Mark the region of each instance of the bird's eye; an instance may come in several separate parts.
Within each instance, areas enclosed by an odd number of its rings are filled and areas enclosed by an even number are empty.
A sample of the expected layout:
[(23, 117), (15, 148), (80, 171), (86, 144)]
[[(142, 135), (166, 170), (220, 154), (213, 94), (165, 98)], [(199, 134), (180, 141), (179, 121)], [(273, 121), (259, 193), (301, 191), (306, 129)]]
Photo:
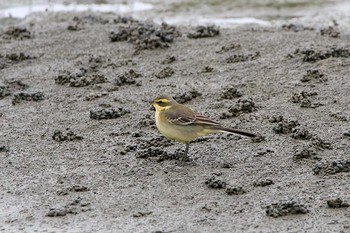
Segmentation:
[(163, 103), (163, 101), (159, 100), (161, 101), (157, 101), (157, 103)]

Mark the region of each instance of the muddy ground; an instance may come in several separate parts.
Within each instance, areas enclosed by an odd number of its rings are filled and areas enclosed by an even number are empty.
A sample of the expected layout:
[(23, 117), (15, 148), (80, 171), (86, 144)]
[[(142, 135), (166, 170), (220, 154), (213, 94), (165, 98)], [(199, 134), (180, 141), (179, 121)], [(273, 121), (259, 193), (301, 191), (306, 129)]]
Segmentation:
[[(0, 36), (0, 186), (0, 230), (4, 232), (350, 232), (350, 194), (349, 190), (350, 174), (350, 97), (350, 36), (334, 27), (330, 28), (311, 28), (304, 25), (288, 25), (266, 28), (254, 26), (246, 26), (234, 29), (222, 29), (215, 27), (192, 28), (157, 25), (111, 15), (81, 13), (51, 15), (38, 20), (28, 19), (2, 29)], [(261, 135), (257, 140), (231, 135), (211, 135), (192, 142), (190, 149), (190, 161), (184, 163), (178, 160), (185, 146), (163, 139), (155, 127), (154, 113), (149, 105), (142, 101), (164, 93), (172, 95), (180, 102), (224, 124)]]

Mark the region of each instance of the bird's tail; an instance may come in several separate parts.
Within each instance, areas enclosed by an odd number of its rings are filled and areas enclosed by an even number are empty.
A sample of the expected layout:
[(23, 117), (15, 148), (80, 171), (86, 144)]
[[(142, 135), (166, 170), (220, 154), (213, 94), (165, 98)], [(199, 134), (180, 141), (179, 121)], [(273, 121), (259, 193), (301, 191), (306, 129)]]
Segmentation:
[(252, 133), (247, 132), (236, 129), (222, 127), (218, 127), (215, 129), (221, 132), (224, 132), (232, 134), (237, 134), (245, 136), (255, 138), (253, 137), (257, 137), (257, 135)]

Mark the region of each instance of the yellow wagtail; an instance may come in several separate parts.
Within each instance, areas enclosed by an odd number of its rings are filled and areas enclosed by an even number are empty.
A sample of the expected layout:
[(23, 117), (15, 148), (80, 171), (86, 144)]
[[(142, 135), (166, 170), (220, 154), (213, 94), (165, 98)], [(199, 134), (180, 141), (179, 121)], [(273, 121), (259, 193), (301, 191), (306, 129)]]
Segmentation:
[(257, 135), (247, 132), (242, 131), (237, 129), (227, 128), (221, 124), (201, 115), (196, 113), (189, 108), (184, 105), (178, 103), (170, 96), (165, 95), (161, 95), (156, 98), (152, 101), (148, 101), (154, 106), (156, 111), (155, 114), (156, 124), (158, 129), (166, 138), (174, 140), (178, 142), (186, 144), (186, 148), (184, 153), (184, 157), (186, 159), (189, 148), (189, 143), (198, 137), (203, 136), (208, 134), (224, 132), (234, 134), (238, 134), (250, 137), (256, 137)]

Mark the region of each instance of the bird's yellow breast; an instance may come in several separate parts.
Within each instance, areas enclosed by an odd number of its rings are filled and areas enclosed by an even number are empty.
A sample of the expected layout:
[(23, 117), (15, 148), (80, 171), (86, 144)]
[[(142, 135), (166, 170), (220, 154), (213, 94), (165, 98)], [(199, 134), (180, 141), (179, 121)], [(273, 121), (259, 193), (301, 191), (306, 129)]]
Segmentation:
[(200, 136), (206, 135), (211, 132), (208, 131), (204, 129), (200, 126), (188, 125), (180, 125), (169, 122), (164, 113), (163, 110), (161, 111), (156, 111), (155, 116), (156, 121), (156, 125), (161, 134), (167, 138), (170, 139), (174, 140), (181, 143), (188, 143)]

